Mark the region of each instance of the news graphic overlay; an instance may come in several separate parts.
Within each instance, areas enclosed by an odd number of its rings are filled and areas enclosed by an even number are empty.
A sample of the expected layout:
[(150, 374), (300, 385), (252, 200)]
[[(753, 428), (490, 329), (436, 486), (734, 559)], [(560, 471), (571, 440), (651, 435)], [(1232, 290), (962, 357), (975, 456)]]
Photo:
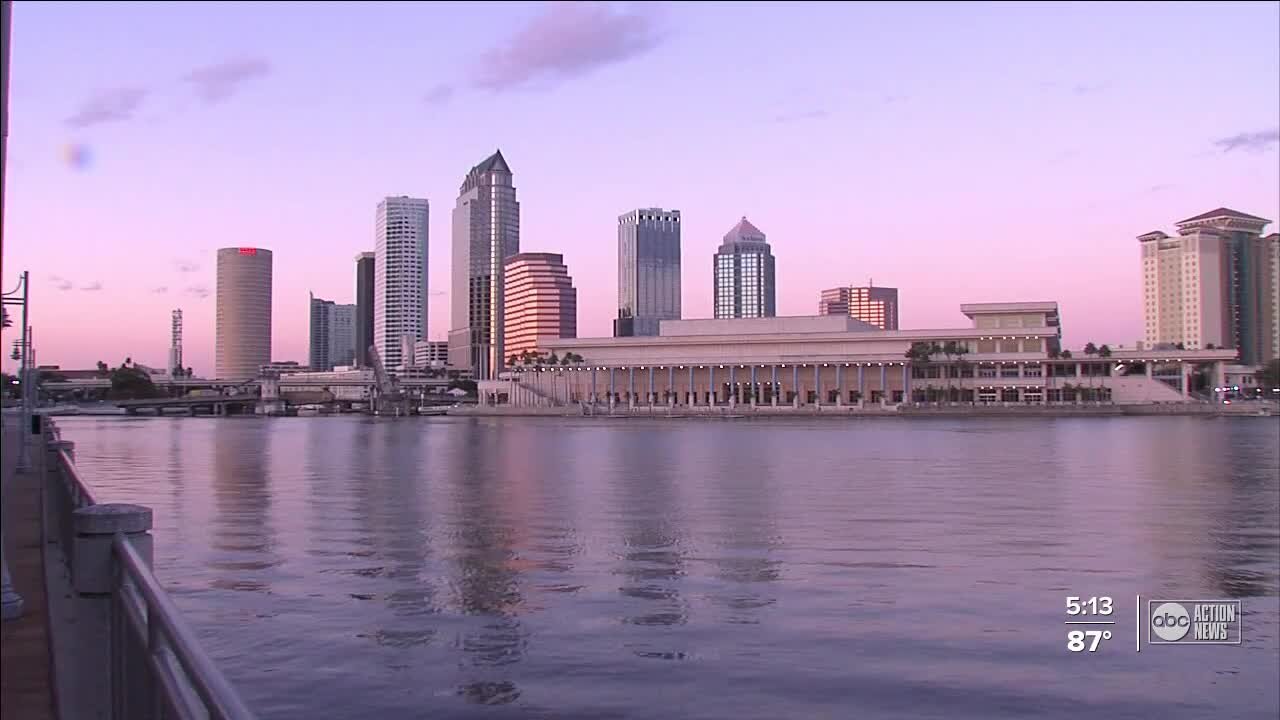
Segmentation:
[(1071, 652), (1097, 652), (1104, 642), (1113, 639), (1113, 627), (1116, 623), (1113, 617), (1114, 605), (1113, 599), (1108, 596), (1068, 596), (1066, 600), (1067, 650)]
[(1172, 600), (1147, 599), (1147, 645), (1242, 645), (1241, 601), (1216, 599)]

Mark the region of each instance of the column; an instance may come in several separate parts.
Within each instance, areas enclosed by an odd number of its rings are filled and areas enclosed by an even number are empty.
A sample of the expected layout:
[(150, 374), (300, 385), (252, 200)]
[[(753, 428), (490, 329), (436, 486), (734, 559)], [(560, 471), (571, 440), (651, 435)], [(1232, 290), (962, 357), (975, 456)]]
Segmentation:
[(857, 368), (858, 403), (859, 407), (863, 407), (865, 403), (866, 390), (865, 385), (865, 369), (863, 365), (859, 364)]
[[(908, 363), (903, 363), (902, 370), (903, 400), (904, 403), (910, 402), (910, 375)], [(944, 373), (946, 370), (945, 366), (942, 369)]]
[(813, 390), (815, 395), (815, 406), (819, 408), (822, 404), (820, 371), (822, 367), (818, 364), (815, 364), (814, 369), (814, 386)]
[(793, 365), (793, 407), (798, 408), (800, 404), (799, 379), (799, 365)]
[(101, 504), (75, 510), (72, 514), (73, 533), (70, 571), (76, 606), (76, 653), (82, 656), (85, 667), (97, 668), (102, 672), (91, 677), (79, 678), (75, 689), (85, 707), (117, 708), (120, 717), (146, 717), (154, 698), (150, 672), (124, 672), (126, 666), (150, 661), (146, 644), (138, 641), (127, 630), (123, 635), (113, 631), (115, 623), (113, 616), (115, 577), (120, 570), (113, 547), (116, 536), (121, 534), (148, 567), (153, 560), (152, 510), (144, 506), (121, 504)]
[(736, 366), (730, 364), (729, 369), (729, 392), (728, 403), (731, 408), (735, 407), (737, 403), (736, 372)]
[(837, 363), (836, 368), (837, 398), (836, 403), (836, 407), (842, 407), (844, 402), (844, 394), (843, 365)]
[(757, 375), (757, 367), (753, 364), (750, 370), (750, 404), (753, 408), (758, 404)]
[(635, 405), (634, 367), (628, 367), (628, 407), (632, 409)]
[(708, 366), (709, 372), (709, 400), (708, 402), (709, 406), (714, 407), (717, 400), (714, 371), (715, 367), (713, 366)]
[(695, 377), (694, 366), (690, 365), (689, 367), (688, 380), (688, 405), (692, 406), (696, 405), (695, 384)]
[(880, 376), (881, 404), (882, 406), (888, 403), (889, 399), (889, 394), (887, 386), (887, 366), (881, 363), (880, 368)]
[(654, 405), (654, 394), (655, 390), (654, 385), (654, 378), (655, 368), (651, 366), (648, 373), (648, 395), (646, 404), (650, 405)]
[(592, 367), (591, 372), (591, 387), (590, 385), (591, 402), (594, 406), (598, 401), (597, 386), (597, 368)]
[(667, 389), (668, 399), (668, 406), (671, 407), (675, 406), (677, 392), (675, 388), (674, 374), (675, 366), (668, 366), (669, 373)]
[(615, 368), (611, 367), (609, 369), (609, 394), (608, 405), (611, 410), (615, 406)]
[(774, 408), (778, 406), (779, 383), (778, 380), (778, 365), (771, 365), (771, 404)]
[(1185, 398), (1189, 397), (1190, 393), (1191, 368), (1187, 363), (1179, 361), (1179, 366), (1182, 380), (1181, 385), (1182, 396)]

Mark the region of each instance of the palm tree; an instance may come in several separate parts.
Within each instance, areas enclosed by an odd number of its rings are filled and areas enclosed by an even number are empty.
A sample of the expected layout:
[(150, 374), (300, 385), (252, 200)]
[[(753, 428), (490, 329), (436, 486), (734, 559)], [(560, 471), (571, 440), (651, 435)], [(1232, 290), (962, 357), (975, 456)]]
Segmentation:
[(96, 364), (97, 370), (102, 373), (107, 372), (109, 369), (107, 365), (104, 361), (99, 360)]
[(1070, 350), (1063, 350), (1059, 355), (1060, 358), (1065, 359), (1072, 359), (1072, 354)]
[(561, 364), (558, 355), (553, 350), (547, 359), (547, 364), (552, 365), (556, 365)]
[[(904, 353), (904, 357), (913, 363), (917, 363), (923, 368), (929, 364), (933, 355), (940, 351), (941, 347), (937, 343), (921, 342), (913, 342), (908, 350)], [(910, 402), (910, 398), (904, 398), (904, 401)], [(926, 384), (926, 398), (927, 396), (927, 382)], [(922, 371), (922, 375), (928, 374)]]
[(509, 367), (514, 367), (517, 363), (519, 361), (519, 357), (515, 354), (511, 354), (507, 359), (507, 363)]
[(1086, 356), (1091, 356), (1097, 353), (1098, 349), (1096, 345), (1092, 342), (1088, 342), (1084, 348), (1084, 352)]

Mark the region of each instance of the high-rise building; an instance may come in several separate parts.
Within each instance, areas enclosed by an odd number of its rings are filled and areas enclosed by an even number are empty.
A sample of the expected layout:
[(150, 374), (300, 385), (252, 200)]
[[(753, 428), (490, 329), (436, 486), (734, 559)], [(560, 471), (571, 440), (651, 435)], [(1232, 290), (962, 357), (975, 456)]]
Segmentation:
[(898, 290), (894, 288), (874, 286), (869, 280), (868, 286), (847, 286), (823, 290), (820, 299), (818, 313), (822, 315), (847, 315), (885, 330), (899, 330), (899, 311)]
[(507, 357), (538, 349), (540, 338), (575, 338), (577, 317), (576, 292), (562, 255), (550, 253), (521, 253), (509, 257), (505, 269), (505, 351)]
[(370, 365), (368, 350), (373, 343), (374, 313), (375, 260), (376, 254), (372, 252), (361, 252), (356, 257), (356, 315), (354, 325), (355, 363), (362, 368)]
[(374, 292), (373, 342), (385, 367), (394, 368), (402, 364), (401, 339), (406, 334), (418, 339), (425, 339), (427, 335), (428, 307), (428, 236), (429, 204), (427, 199), (400, 196), (386, 198), (377, 205)]
[(497, 151), (469, 171), (462, 184), (452, 218), (451, 330), (448, 337), (450, 364), (460, 369), (470, 369), (475, 379), (492, 379), (504, 364), (504, 269), (506, 260), (519, 252), (519, 209), (512, 173), (501, 152)]
[(1259, 365), (1274, 354), (1276, 317), (1268, 241), (1261, 233), (1271, 221), (1226, 208), (1219, 208), (1176, 223), (1178, 238), (1156, 231), (1139, 236), (1143, 272), (1145, 337), (1147, 344), (1182, 344), (1190, 350), (1212, 346), (1237, 349), (1240, 364)]
[(664, 319), (679, 319), (681, 315), (681, 236), (679, 211), (650, 208), (631, 211), (619, 217), (618, 236), (618, 314), (614, 324), (614, 336), (658, 336), (659, 322)]
[(775, 261), (764, 233), (753, 225), (744, 217), (727, 233), (713, 260), (714, 318), (743, 318), (772, 317), (776, 315), (775, 280)]
[(309, 366), (314, 371), (330, 371), (336, 366), (350, 365), (354, 359), (354, 324), (356, 313), (356, 305), (341, 305), (329, 300), (320, 299), (310, 295), (310, 323)]
[(230, 247), (217, 250), (216, 286), (215, 377), (222, 380), (248, 380), (256, 377), (260, 366), (271, 363), (272, 295), (272, 251), (250, 247)]
[(1280, 358), (1280, 233), (1272, 233), (1264, 238), (1264, 244), (1269, 260), (1269, 297), (1271, 326), (1270, 331), (1270, 359)]
[(182, 309), (174, 309), (171, 314), (171, 344), (169, 352), (168, 369), (171, 377), (178, 377), (184, 369), (182, 347), (183, 323)]

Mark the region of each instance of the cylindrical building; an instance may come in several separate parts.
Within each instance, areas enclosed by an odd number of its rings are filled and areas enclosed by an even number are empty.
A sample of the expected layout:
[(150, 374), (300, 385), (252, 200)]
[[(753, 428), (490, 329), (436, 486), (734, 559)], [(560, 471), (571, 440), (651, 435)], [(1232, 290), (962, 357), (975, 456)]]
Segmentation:
[(217, 256), (216, 340), (215, 377), (222, 380), (244, 380), (257, 378), (260, 366), (271, 363), (272, 311), (272, 254), (270, 250), (248, 247), (219, 248)]

